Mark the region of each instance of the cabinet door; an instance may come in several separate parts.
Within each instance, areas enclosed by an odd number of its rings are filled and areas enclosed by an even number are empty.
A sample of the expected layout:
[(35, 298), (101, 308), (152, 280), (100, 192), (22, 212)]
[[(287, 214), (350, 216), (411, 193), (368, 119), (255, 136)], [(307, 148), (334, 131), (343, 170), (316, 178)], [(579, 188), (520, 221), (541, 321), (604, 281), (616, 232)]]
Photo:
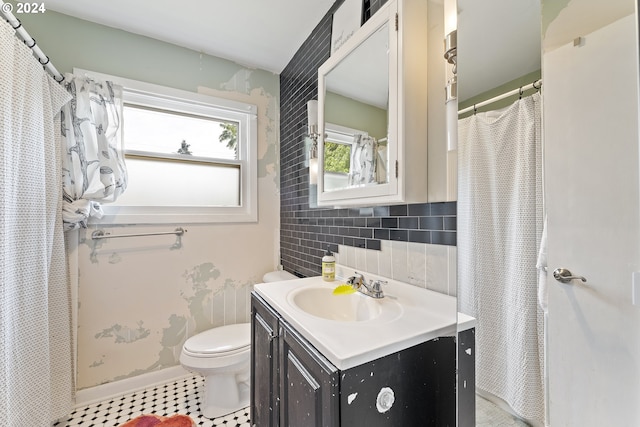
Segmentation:
[(391, 427), (454, 427), (456, 423), (456, 345), (454, 337), (440, 337), (340, 372), (341, 399), (340, 420), (342, 426)]
[(300, 427), (304, 426), (325, 427), (339, 426), (339, 371), (299, 335), (285, 323), (281, 323), (280, 354), (281, 359), (280, 372), (280, 381), (281, 407), (280, 426), (285, 427)]
[(252, 426), (267, 427), (278, 427), (279, 406), (278, 397), (278, 315), (255, 294), (252, 294), (251, 317), (252, 328), (251, 373), (251, 420)]

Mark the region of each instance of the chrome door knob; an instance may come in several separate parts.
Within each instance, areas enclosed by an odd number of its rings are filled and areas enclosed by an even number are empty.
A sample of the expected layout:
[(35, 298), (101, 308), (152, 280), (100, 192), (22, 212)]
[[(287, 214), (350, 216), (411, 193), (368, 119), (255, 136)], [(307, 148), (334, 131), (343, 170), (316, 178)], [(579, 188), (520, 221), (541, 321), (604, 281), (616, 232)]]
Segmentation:
[(583, 282), (587, 282), (587, 278), (580, 276), (574, 276), (568, 269), (562, 268), (558, 268), (552, 272), (555, 279), (563, 283), (568, 283), (575, 279), (576, 280), (580, 280)]

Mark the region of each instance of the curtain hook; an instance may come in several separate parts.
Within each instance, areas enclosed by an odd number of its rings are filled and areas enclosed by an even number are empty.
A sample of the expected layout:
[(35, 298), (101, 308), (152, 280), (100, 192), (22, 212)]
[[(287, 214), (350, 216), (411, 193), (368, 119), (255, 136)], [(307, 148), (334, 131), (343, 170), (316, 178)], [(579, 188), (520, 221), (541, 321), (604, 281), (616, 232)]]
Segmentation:
[(523, 88), (522, 85), (519, 89), (519, 99), (522, 99), (523, 92)]
[[(542, 81), (541, 80), (537, 80), (532, 83), (533, 88), (534, 88), (539, 91), (540, 90), (542, 85)], [(537, 86), (535, 85), (538, 84)]]
[(475, 103), (473, 106), (473, 113), (475, 116), (477, 112), (477, 108)]

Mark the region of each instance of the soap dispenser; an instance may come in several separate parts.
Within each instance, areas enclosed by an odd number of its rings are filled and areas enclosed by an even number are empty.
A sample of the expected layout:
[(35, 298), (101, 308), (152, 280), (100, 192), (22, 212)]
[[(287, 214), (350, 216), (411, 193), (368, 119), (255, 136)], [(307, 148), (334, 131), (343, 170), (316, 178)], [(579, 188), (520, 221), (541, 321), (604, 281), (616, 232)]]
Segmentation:
[(335, 258), (329, 248), (327, 248), (326, 252), (322, 259), (322, 277), (324, 281), (335, 281)]

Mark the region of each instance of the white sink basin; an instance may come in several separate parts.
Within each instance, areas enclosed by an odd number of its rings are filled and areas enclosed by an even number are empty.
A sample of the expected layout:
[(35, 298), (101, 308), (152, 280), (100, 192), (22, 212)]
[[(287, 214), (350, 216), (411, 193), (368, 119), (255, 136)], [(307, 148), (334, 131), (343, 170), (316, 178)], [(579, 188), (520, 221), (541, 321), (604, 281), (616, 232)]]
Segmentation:
[(291, 291), (287, 300), (295, 307), (313, 316), (330, 320), (346, 322), (355, 322), (370, 321), (378, 318), (384, 314), (383, 318), (387, 320), (397, 316), (402, 312), (398, 303), (391, 300), (375, 299), (358, 292), (349, 294), (333, 295), (333, 289), (325, 287), (307, 287)]
[[(383, 286), (384, 298), (376, 299), (358, 292), (344, 295), (333, 295), (333, 291), (342, 281), (324, 282), (320, 276), (254, 285), (255, 291), (295, 329), (339, 369), (348, 369), (438, 337), (454, 335), (457, 329), (456, 300), (452, 297), (382, 277), (364, 273), (366, 279), (388, 280), (388, 284)], [(353, 275), (350, 270), (340, 277)]]

